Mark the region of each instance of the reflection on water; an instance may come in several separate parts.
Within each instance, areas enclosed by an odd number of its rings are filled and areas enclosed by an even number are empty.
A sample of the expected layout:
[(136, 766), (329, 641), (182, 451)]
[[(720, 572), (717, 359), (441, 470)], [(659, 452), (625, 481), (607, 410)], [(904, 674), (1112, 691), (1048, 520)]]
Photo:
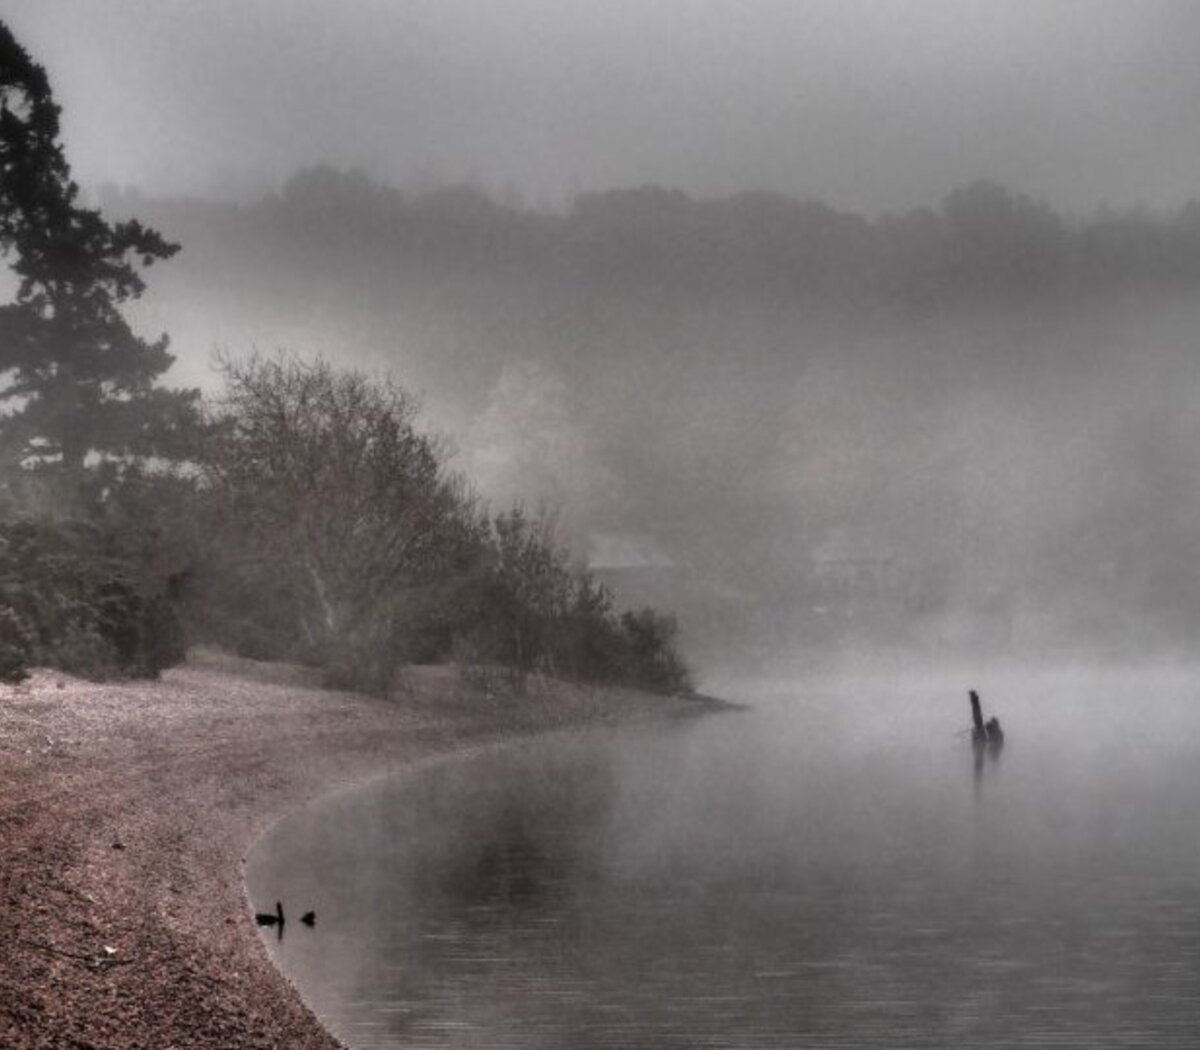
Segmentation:
[(248, 876), (256, 905), (318, 910), (316, 929), (293, 928), (270, 949), (328, 1025), (352, 1047), (826, 1047), (1193, 1046), (1200, 1028), (1200, 696), (1188, 674), (1086, 677), (1044, 675), (979, 683), (1008, 734), (1003, 752), (979, 755), (957, 731), (970, 723), (965, 690), (930, 682), (840, 681), (796, 690), (785, 703), (683, 726), (562, 738), (441, 765), (323, 802), (282, 825), (255, 851)]

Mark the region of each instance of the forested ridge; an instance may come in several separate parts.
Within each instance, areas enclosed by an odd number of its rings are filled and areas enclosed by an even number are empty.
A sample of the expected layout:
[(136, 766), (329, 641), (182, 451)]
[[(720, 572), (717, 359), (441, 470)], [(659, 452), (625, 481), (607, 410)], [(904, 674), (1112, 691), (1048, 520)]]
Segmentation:
[(1195, 286), (1200, 279), (1200, 201), (1192, 200), (1173, 210), (1107, 206), (1086, 214), (1064, 214), (1014, 189), (982, 179), (924, 207), (897, 214), (867, 216), (779, 193), (761, 191), (697, 200), (681, 191), (652, 185), (581, 194), (558, 212), (497, 200), (481, 187), (462, 185), (405, 193), (356, 171), (321, 165), (296, 173), (275, 193), (246, 204), (144, 198), (135, 190), (106, 189), (100, 199), (117, 212), (137, 207), (172, 230), (256, 245), (263, 256), (291, 249), (293, 266), (349, 275), (369, 270), (376, 285), (480, 275), (598, 289), (637, 289), (648, 295), (695, 297), (700, 294), (831, 307), (841, 304), (894, 304), (916, 309), (949, 309), (989, 302), (1078, 302), (1079, 298), (1133, 289), (1166, 292)]

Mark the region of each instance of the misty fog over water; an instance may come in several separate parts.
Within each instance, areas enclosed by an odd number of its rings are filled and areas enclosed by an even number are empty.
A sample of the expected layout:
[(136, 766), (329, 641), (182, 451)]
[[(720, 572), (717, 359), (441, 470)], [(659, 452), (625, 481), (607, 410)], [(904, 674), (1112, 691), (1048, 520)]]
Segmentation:
[(749, 193), (705, 200), (655, 186), (586, 195), (560, 214), (499, 203), (472, 186), (405, 194), (360, 174), (324, 166), (296, 175), (276, 195), (247, 206), (112, 198), (111, 207), (138, 211), (189, 246), (158, 278), (144, 323), (171, 328), (187, 379), (203, 383), (210, 346), (280, 348), (392, 373), (422, 396), (426, 423), (445, 434), (456, 464), (496, 506), (518, 498), (555, 508), (567, 540), (629, 604), (647, 601), (678, 611), (691, 658), (706, 672), (735, 661), (854, 645), (906, 647), (932, 654), (1098, 652), (1110, 659), (1184, 650), (1200, 621), (1197, 409), (1200, 236), (1195, 205), (1157, 212), (1059, 213), (1013, 189), (981, 181), (924, 208), (875, 219), (785, 195)]
[(756, 710), (645, 732), (592, 733), (461, 759), (319, 803), (278, 826), (250, 858), (250, 894), (260, 906), (278, 896), (319, 913), (316, 928), (291, 930), (270, 948), (312, 1006), (352, 1047), (830, 1047), (1191, 1046), (1200, 1023), (1200, 859), (1196, 858), (1200, 709), (1192, 667), (1100, 674), (1082, 670), (1031, 673), (996, 669), (979, 683), (987, 709), (1001, 716), (1010, 740), (999, 755), (976, 755), (960, 730), (969, 724), (965, 694), (947, 675), (849, 673), (796, 683), (758, 684)]

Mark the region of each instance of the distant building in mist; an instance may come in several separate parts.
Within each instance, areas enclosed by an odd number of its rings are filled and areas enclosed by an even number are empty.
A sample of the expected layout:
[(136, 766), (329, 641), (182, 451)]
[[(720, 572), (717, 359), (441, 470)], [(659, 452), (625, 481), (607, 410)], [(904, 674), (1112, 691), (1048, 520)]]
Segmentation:
[(839, 532), (817, 548), (810, 559), (810, 579), (816, 590), (824, 594), (864, 598), (881, 596), (898, 591), (903, 582), (900, 562), (892, 552), (867, 542), (856, 542)]
[(589, 535), (587, 562), (589, 569), (596, 574), (675, 568), (675, 563), (656, 541), (649, 537), (630, 534), (600, 532)]
[(587, 542), (587, 566), (593, 577), (613, 592), (618, 608), (635, 608), (648, 605), (670, 612), (679, 592), (682, 575), (680, 567), (652, 537), (627, 533), (597, 532), (590, 535)]

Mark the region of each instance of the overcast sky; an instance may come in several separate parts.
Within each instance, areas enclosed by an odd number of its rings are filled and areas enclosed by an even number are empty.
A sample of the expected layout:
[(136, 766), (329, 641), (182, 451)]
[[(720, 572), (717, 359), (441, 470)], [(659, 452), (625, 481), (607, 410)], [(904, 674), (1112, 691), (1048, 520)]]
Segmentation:
[(577, 191), (655, 182), (705, 196), (769, 188), (870, 212), (938, 202), (951, 189), (982, 176), (1063, 207), (1089, 209), (1098, 203), (1177, 205), (1200, 191), (1200, 3), (1145, 0), (385, 0), (0, 0), (0, 10), (24, 45), (47, 67), (64, 112), (69, 157), (85, 186), (109, 181), (157, 193), (244, 194), (277, 185), (297, 167), (323, 160), (356, 167), (398, 185), (471, 179), (495, 189), (519, 188), (531, 201), (561, 201)]

